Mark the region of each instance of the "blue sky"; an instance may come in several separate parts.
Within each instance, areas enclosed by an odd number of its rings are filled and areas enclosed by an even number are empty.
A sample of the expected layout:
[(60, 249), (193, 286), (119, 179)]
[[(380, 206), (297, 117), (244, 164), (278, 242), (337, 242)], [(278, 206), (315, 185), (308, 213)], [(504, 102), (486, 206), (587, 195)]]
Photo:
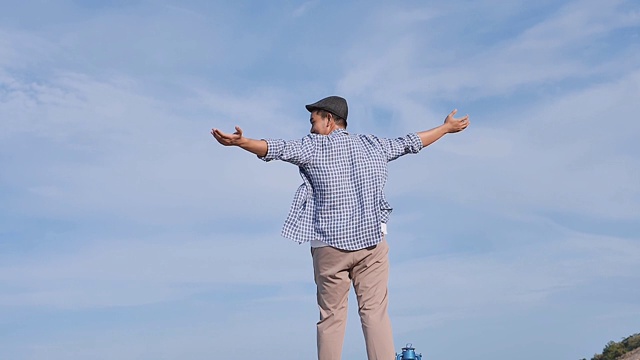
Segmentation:
[[(390, 307), (397, 350), (409, 341), (429, 359), (588, 359), (608, 342), (640, 332), (640, 268), (640, 121), (640, 4), (632, 0), (520, 1), (324, 1), (221, 2), (217, 1), (3, 1), (0, 22), (0, 357), (4, 359), (222, 359), (240, 353), (266, 360), (314, 358), (317, 312), (309, 248), (279, 237), (281, 227), (300, 179), (293, 165), (263, 162), (240, 150), (220, 147), (208, 134), (212, 126), (229, 131), (239, 124), (249, 138), (300, 138), (309, 131), (307, 104), (334, 93), (346, 97), (350, 104), (349, 131), (394, 136), (436, 127), (453, 108), (471, 116), (471, 126), (462, 133), (448, 136), (421, 152), (391, 163), (386, 197), (395, 208), (388, 227), (391, 250)], [(353, 296), (343, 358), (366, 358)]]

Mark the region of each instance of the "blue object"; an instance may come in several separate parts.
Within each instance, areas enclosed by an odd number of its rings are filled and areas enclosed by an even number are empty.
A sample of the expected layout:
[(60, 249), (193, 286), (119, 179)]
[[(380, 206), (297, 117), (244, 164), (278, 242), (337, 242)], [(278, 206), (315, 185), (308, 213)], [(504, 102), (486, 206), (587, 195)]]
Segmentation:
[(416, 354), (415, 352), (415, 348), (413, 348), (411, 343), (407, 343), (406, 347), (402, 348), (402, 353), (396, 355), (396, 360), (422, 360), (422, 355), (420, 354)]

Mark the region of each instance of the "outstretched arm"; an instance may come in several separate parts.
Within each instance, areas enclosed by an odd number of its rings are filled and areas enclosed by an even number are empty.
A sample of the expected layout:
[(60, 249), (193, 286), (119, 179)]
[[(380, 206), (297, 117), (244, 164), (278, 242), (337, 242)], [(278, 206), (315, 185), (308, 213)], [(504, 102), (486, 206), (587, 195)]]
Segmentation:
[(469, 124), (469, 116), (467, 115), (461, 118), (454, 118), (454, 116), (457, 112), (457, 109), (451, 112), (446, 118), (443, 124), (435, 128), (426, 131), (418, 132), (417, 134), (420, 138), (422, 142), (423, 148), (433, 143), (438, 140), (446, 134), (459, 132), (465, 129)]
[(242, 136), (242, 129), (237, 126), (235, 128), (236, 132), (232, 134), (227, 134), (222, 132), (215, 128), (211, 130), (211, 133), (216, 140), (221, 144), (225, 146), (237, 146), (258, 156), (262, 157), (266, 156), (268, 149), (267, 141), (247, 138)]

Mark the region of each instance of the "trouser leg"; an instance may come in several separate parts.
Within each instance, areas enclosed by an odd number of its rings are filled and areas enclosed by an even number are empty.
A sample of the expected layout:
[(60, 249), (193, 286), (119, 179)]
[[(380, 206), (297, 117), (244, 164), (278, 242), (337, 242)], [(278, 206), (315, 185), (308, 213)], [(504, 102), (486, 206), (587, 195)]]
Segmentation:
[(317, 324), (317, 347), (319, 360), (340, 360), (343, 346), (347, 316), (347, 305), (350, 286), (349, 269), (349, 264), (350, 253), (330, 247), (312, 248), (314, 276), (317, 287), (317, 300), (320, 313), (320, 319)]
[(389, 276), (388, 245), (385, 239), (373, 249), (359, 250), (359, 258), (351, 270), (351, 275), (359, 307), (359, 312), (369, 360), (386, 360), (395, 359), (395, 352), (391, 324), (388, 312), (388, 280)]

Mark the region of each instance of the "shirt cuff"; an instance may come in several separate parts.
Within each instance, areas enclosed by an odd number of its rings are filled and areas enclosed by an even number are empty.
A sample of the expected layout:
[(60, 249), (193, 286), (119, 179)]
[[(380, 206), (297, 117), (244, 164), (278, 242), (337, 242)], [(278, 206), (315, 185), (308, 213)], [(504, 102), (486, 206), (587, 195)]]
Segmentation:
[(277, 154), (281, 153), (284, 147), (284, 142), (283, 140), (273, 139), (261, 139), (265, 141), (266, 141), (268, 147), (266, 155), (262, 157), (258, 155), (258, 158), (262, 160), (267, 162), (276, 159), (276, 154)]
[(410, 141), (412, 152), (415, 153), (419, 152), (423, 147), (422, 141), (417, 133), (409, 133), (408, 137)]

